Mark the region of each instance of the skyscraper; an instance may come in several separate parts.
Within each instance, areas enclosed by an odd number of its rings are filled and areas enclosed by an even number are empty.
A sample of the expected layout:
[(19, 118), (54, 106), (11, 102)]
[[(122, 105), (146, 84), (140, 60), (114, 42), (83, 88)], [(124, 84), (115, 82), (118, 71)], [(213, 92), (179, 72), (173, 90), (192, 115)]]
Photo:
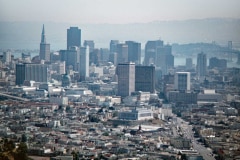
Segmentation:
[(38, 82), (47, 82), (48, 80), (48, 66), (45, 64), (39, 64), (26, 63), (22, 64), (16, 64), (16, 85), (22, 85), (26, 79), (28, 81), (32, 80)]
[(86, 47), (81, 47), (80, 50), (80, 78), (81, 80), (85, 80), (87, 76), (88, 78), (89, 76), (89, 48), (88, 46)]
[(223, 59), (218, 59), (217, 57), (213, 57), (209, 59), (209, 68), (212, 69), (216, 67), (217, 68), (224, 70), (227, 68), (227, 60)]
[(197, 57), (197, 74), (199, 78), (202, 77), (206, 76), (207, 70), (207, 61), (206, 54), (205, 54), (202, 52), (198, 54)]
[(123, 97), (130, 96), (132, 91), (133, 93), (135, 90), (135, 63), (129, 62), (125, 63), (122, 63), (118, 64), (117, 68), (118, 84), (118, 95)]
[(3, 62), (9, 64), (11, 61), (11, 52), (9, 51), (5, 52), (3, 52)]
[(40, 48), (40, 52), (39, 54), (40, 60), (50, 61), (50, 44), (47, 44), (46, 39), (44, 26), (43, 24), (41, 39)]
[(135, 69), (135, 91), (140, 91), (154, 93), (155, 91), (155, 66), (136, 66)]
[(193, 65), (192, 60), (192, 58), (186, 58), (186, 69), (188, 70), (192, 69)]
[(136, 42), (132, 41), (128, 41), (124, 42), (128, 45), (128, 61), (135, 62), (136, 64), (140, 64), (141, 62), (141, 43)]
[(84, 42), (83, 46), (85, 47), (89, 46), (89, 51), (90, 53), (93, 52), (94, 48), (95, 48), (95, 44), (93, 40), (84, 40)]
[(118, 44), (117, 45), (117, 61), (118, 63), (122, 63), (129, 62), (128, 57), (128, 45), (124, 43), (120, 43)]
[(145, 46), (145, 55), (144, 64), (147, 65), (156, 64), (156, 56), (157, 48), (159, 47), (163, 47), (163, 41), (159, 40), (154, 40), (156, 41), (148, 41)]
[(174, 56), (172, 54), (172, 47), (169, 45), (163, 45), (165, 46), (161, 46), (157, 47), (155, 62), (155, 64), (157, 67), (161, 67), (161, 68), (163, 75), (168, 74), (168, 69), (173, 68), (174, 66)]
[(67, 29), (67, 49), (68, 49), (73, 46), (76, 46), (80, 48), (81, 46), (81, 31), (82, 30), (78, 29), (78, 27), (70, 27), (70, 29)]
[(80, 51), (78, 47), (74, 46), (71, 47), (70, 46), (68, 50), (60, 50), (60, 57), (61, 61), (65, 61), (66, 63), (66, 68), (69, 68), (67, 67), (72, 66), (74, 71), (78, 71), (79, 70), (80, 56)]
[(117, 44), (120, 42), (117, 40), (111, 40), (110, 43), (110, 53), (118, 52), (117, 51)]
[(174, 82), (174, 87), (176, 90), (183, 91), (190, 91), (190, 72), (177, 72), (175, 73)]

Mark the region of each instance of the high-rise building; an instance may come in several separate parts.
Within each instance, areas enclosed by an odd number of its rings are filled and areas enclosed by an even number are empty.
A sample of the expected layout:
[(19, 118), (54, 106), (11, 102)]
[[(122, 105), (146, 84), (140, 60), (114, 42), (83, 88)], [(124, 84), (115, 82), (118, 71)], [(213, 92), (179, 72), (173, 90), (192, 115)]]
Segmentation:
[(177, 72), (175, 73), (174, 82), (174, 89), (181, 91), (190, 91), (190, 72)]
[(135, 62), (135, 64), (141, 64), (141, 43), (136, 42), (132, 41), (127, 41), (125, 42), (128, 46), (128, 61)]
[(70, 27), (70, 29), (67, 29), (67, 49), (68, 49), (73, 46), (76, 46), (80, 48), (81, 46), (81, 31), (82, 30), (78, 29), (78, 27)]
[(119, 63), (117, 66), (118, 85), (118, 95), (123, 97), (130, 96), (132, 91), (133, 93), (135, 90), (135, 63), (129, 62), (126, 63)]
[(91, 65), (92, 63), (98, 65), (100, 64), (101, 60), (101, 54), (100, 49), (95, 49), (91, 52), (89, 52), (89, 61)]
[(60, 50), (60, 57), (61, 61), (65, 61), (66, 62), (65, 66), (66, 64), (66, 68), (69, 68), (69, 66), (73, 66), (72, 67), (74, 71), (79, 71), (80, 56), (80, 52), (79, 48), (75, 46), (74, 48), (73, 46), (71, 47), (67, 50)]
[(51, 70), (55, 71), (59, 74), (65, 74), (66, 73), (65, 62), (64, 60), (63, 62), (57, 61), (59, 62), (52, 63), (51, 66), (52, 67)]
[(117, 53), (115, 52), (111, 53), (109, 55), (109, 61), (112, 62), (116, 67), (117, 65)]
[(16, 64), (16, 85), (22, 85), (26, 79), (28, 81), (32, 80), (38, 82), (47, 82), (48, 80), (48, 66), (45, 64), (39, 64), (26, 63), (22, 64)]
[(43, 24), (41, 39), (40, 48), (40, 52), (39, 54), (40, 60), (50, 61), (50, 44), (47, 44), (46, 39), (44, 26)]
[(145, 46), (145, 55), (144, 64), (147, 65), (156, 64), (156, 56), (157, 48), (159, 47), (163, 47), (163, 41), (159, 40), (154, 40), (156, 41), (148, 41)]
[(85, 80), (88, 76), (89, 78), (89, 48), (88, 46), (86, 47), (81, 47), (80, 50), (80, 78), (81, 80)]
[(207, 72), (207, 59), (206, 54), (205, 54), (202, 52), (198, 54), (197, 57), (197, 69), (196, 69), (198, 77), (202, 77), (206, 76)]
[(192, 58), (186, 58), (186, 69), (188, 70), (192, 69), (193, 65)]
[(227, 60), (223, 59), (218, 59), (217, 57), (213, 57), (209, 59), (209, 68), (211, 69), (216, 67), (217, 68), (222, 69), (226, 69), (227, 67)]
[(117, 40), (111, 40), (110, 43), (110, 53), (118, 52), (117, 51), (117, 44), (120, 42)]
[(92, 40), (85, 40), (83, 46), (86, 47), (88, 46), (89, 47), (89, 51), (90, 53), (94, 51), (95, 45), (94, 41)]
[(140, 91), (154, 93), (155, 91), (155, 66), (136, 66), (135, 69), (135, 91)]
[(11, 52), (9, 51), (5, 52), (3, 54), (3, 62), (9, 64), (11, 61)]
[(163, 45), (165, 46), (161, 46), (157, 47), (156, 55), (155, 60), (155, 64), (157, 67), (161, 67), (161, 68), (163, 75), (168, 74), (168, 69), (175, 67), (174, 66), (174, 56), (172, 54), (172, 47), (169, 45)]
[(129, 62), (128, 57), (128, 45), (124, 43), (120, 43), (118, 44), (117, 45), (117, 59), (118, 63), (122, 63)]
[(102, 48), (100, 49), (101, 57), (101, 61), (104, 62), (108, 62), (109, 61), (109, 57), (110, 53), (108, 48)]

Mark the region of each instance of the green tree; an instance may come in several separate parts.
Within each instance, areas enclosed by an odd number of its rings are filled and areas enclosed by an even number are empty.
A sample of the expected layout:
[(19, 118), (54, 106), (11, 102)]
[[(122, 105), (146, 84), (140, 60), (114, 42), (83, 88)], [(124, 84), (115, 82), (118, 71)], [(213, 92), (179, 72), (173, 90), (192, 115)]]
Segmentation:
[(22, 134), (21, 138), (21, 142), (27, 142), (27, 136), (24, 134)]
[(26, 143), (22, 142), (18, 145), (18, 146), (14, 155), (14, 159), (17, 160), (28, 160), (29, 159), (27, 154), (28, 150)]

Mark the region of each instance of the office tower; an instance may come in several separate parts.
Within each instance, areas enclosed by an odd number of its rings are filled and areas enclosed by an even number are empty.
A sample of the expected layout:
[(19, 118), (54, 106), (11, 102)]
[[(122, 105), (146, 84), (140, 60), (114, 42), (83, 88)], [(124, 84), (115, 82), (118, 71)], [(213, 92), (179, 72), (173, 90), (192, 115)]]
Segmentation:
[(62, 62), (58, 61), (59, 62), (52, 63), (51, 66), (52, 68), (51, 69), (52, 71), (56, 71), (56, 73), (61, 74), (65, 74), (66, 70), (65, 65), (65, 61)]
[(95, 45), (94, 41), (92, 40), (85, 40), (83, 46), (86, 47), (88, 46), (89, 47), (89, 51), (90, 53), (94, 51)]
[(141, 62), (141, 43), (136, 42), (132, 41), (128, 41), (124, 42), (128, 45), (128, 61), (135, 62), (135, 64), (140, 64)]
[(60, 54), (59, 51), (57, 52), (52, 52), (50, 55), (50, 59), (51, 63), (53, 63), (61, 60)]
[(86, 79), (88, 76), (89, 78), (89, 48), (88, 46), (86, 47), (81, 47), (80, 50), (80, 77), (81, 81), (87, 80)]
[(186, 69), (188, 70), (192, 69), (193, 65), (192, 60), (192, 58), (186, 58)]
[(117, 43), (117, 63), (122, 63), (129, 62), (128, 59), (128, 45), (123, 43), (119, 43), (118, 45)]
[(16, 85), (22, 85), (26, 79), (28, 81), (32, 80), (38, 82), (47, 82), (48, 80), (48, 66), (45, 64), (39, 64), (26, 63), (22, 64), (16, 64)]
[(95, 49), (91, 52), (89, 52), (89, 61), (91, 65), (92, 63), (98, 65), (100, 64), (101, 60), (101, 53), (99, 49)]
[(156, 56), (157, 48), (159, 47), (163, 47), (163, 41), (159, 40), (154, 40), (156, 41), (148, 41), (145, 46), (145, 53), (144, 64), (147, 65), (156, 64)]
[(174, 89), (181, 91), (190, 91), (190, 72), (176, 72), (174, 78)]
[(157, 47), (156, 57), (155, 60), (155, 64), (157, 67), (161, 67), (161, 68), (163, 75), (168, 74), (168, 69), (173, 68), (174, 66), (174, 56), (172, 54), (172, 47), (169, 45), (163, 45), (165, 46), (161, 46)]
[(110, 53), (118, 52), (117, 51), (117, 44), (119, 44), (119, 41), (117, 40), (111, 40), (110, 43)]
[(73, 46), (76, 46), (80, 48), (81, 46), (81, 31), (82, 30), (78, 29), (78, 27), (70, 27), (70, 29), (67, 29), (67, 49), (68, 49)]
[(26, 79), (25, 76), (26, 69), (24, 68), (26, 68), (25, 64), (16, 64), (16, 73), (15, 71), (16, 79), (15, 84), (18, 85), (22, 85), (23, 84), (25, 79)]
[(135, 69), (135, 91), (141, 91), (146, 92), (155, 93), (155, 66), (136, 66)]
[(69, 68), (69, 66), (73, 66), (72, 67), (74, 71), (79, 71), (80, 55), (80, 51), (78, 47), (74, 46), (71, 47), (67, 50), (60, 50), (60, 57), (61, 61), (65, 61), (66, 63), (66, 68)]
[(206, 76), (207, 72), (207, 61), (206, 54), (205, 54), (202, 52), (198, 54), (197, 57), (197, 71), (196, 69), (198, 77), (202, 77)]
[(11, 61), (11, 52), (9, 51), (5, 52), (3, 52), (3, 62), (7, 64), (9, 64)]
[(218, 59), (217, 57), (213, 57), (209, 59), (209, 68), (211, 69), (216, 68), (223, 69), (223, 70), (227, 68), (227, 60), (223, 59)]
[(50, 44), (47, 44), (46, 39), (44, 26), (43, 24), (41, 39), (40, 48), (40, 52), (39, 54), (40, 60), (50, 61)]
[(109, 59), (110, 63), (111, 61), (116, 67), (117, 65), (117, 53), (115, 52), (111, 53), (110, 52)]
[(108, 62), (109, 61), (109, 57), (110, 53), (108, 48), (101, 48), (100, 51), (101, 57), (101, 61), (104, 62)]
[(130, 93), (135, 91), (135, 63), (129, 62), (125, 63), (119, 63), (117, 66), (118, 85), (118, 96), (126, 97), (131, 95), (132, 94)]

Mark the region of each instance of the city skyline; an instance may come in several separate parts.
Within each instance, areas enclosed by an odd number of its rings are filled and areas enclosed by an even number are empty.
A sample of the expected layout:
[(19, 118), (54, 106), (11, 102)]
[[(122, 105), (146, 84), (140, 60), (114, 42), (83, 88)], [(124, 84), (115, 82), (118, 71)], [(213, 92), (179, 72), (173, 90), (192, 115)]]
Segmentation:
[[(38, 1), (24, 0), (20, 2), (17, 1), (13, 3), (11, 1), (1, 0), (0, 5), (1, 12), (0, 17), (0, 21), (24, 21), (47, 22), (76, 23), (92, 23), (96, 24), (101, 23), (119, 24), (130, 23), (145, 23), (157, 21), (182, 20), (193, 19), (216, 18), (216, 17), (223, 18), (240, 18), (240, 12), (238, 8), (240, 5), (240, 1), (236, 0), (225, 1), (211, 0), (213, 1), (199, 0), (194, 1), (188, 0), (179, 1), (175, 0), (168, 1), (160, 0), (140, 0), (142, 1), (133, 0), (129, 1), (125, 0), (117, 1), (106, 0), (102, 1), (98, 0), (90, 1), (76, 0), (72, 0), (71, 3), (64, 1), (58, 1), (54, 0), (50, 1)], [(48, 7), (38, 7), (45, 3)]]

